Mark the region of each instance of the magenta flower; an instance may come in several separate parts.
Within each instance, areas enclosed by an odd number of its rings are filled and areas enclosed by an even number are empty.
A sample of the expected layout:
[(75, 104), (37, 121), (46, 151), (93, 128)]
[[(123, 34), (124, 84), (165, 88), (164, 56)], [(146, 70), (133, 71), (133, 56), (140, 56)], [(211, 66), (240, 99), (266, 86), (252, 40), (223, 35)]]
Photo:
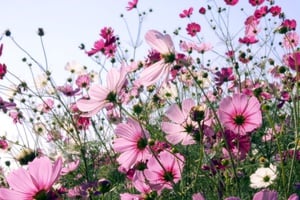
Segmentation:
[(238, 0), (224, 0), (227, 5), (231, 5), (232, 6), (237, 4), (238, 2)]
[(218, 113), (221, 123), (228, 129), (238, 134), (244, 135), (249, 132), (250, 132), (259, 127), (262, 123), (262, 114), (260, 108), (260, 104), (256, 97), (252, 96), (253, 97), (249, 97), (243, 94), (238, 93), (233, 95), (233, 97), (227, 97), (220, 102)]
[(216, 85), (218, 86), (220, 86), (225, 82), (227, 82), (235, 80), (235, 75), (234, 77), (233, 68), (231, 67), (227, 67), (229, 68), (222, 68), (219, 72), (218, 70), (215, 74), (216, 78), (215, 76)]
[(187, 33), (193, 37), (196, 36), (197, 33), (201, 31), (201, 27), (198, 23), (192, 22), (193, 23), (189, 23), (186, 28)]
[(86, 113), (81, 116), (84, 116), (89, 117), (94, 115), (99, 112), (99, 111), (105, 107), (118, 102), (118, 94), (120, 93), (121, 89), (125, 82), (126, 78), (126, 73), (121, 69), (120, 71), (114, 68), (111, 68), (108, 73), (106, 78), (106, 82), (107, 82), (106, 86), (98, 85), (99, 84), (92, 85), (88, 91), (89, 97), (89, 99), (81, 99), (77, 102), (77, 106), (80, 111), (84, 112)]
[(177, 104), (173, 104), (166, 112), (166, 116), (170, 121), (166, 121), (162, 122), (161, 129), (162, 127), (162, 131), (166, 133), (166, 139), (171, 143), (175, 145), (179, 143), (183, 145), (188, 145), (196, 143), (192, 135), (197, 127), (197, 125), (191, 120), (190, 115), (191, 108), (195, 106), (195, 102), (191, 99), (187, 99), (182, 102), (181, 110), (180, 108)]
[(193, 11), (193, 7), (190, 7), (189, 9), (181, 11), (183, 12), (179, 14), (180, 18), (184, 18), (188, 17), (188, 18), (192, 15)]
[(165, 35), (155, 30), (150, 30), (146, 33), (145, 38), (146, 42), (156, 51), (160, 53), (160, 55), (163, 59), (160, 60), (149, 66), (142, 71), (139, 78), (136, 82), (135, 84), (138, 85), (142, 85), (146, 87), (150, 85), (154, 84), (160, 80), (162, 78), (167, 79), (172, 66), (172, 65), (176, 59), (175, 50), (173, 42), (169, 34)]
[(261, 5), (264, 1), (265, 0), (249, 0), (249, 3), (253, 6), (257, 6)]
[(0, 79), (3, 79), (5, 75), (7, 72), (7, 68), (5, 64), (1, 64), (0, 62)]
[(148, 145), (149, 133), (143, 129), (141, 125), (136, 121), (132, 119), (128, 119), (128, 123), (122, 123), (117, 125), (115, 132), (117, 138), (115, 138), (113, 144), (113, 149), (121, 155), (117, 159), (122, 168), (124, 168), (127, 172), (131, 168), (137, 163), (141, 161), (146, 161), (151, 155), (150, 149), (149, 149)]
[(138, 1), (139, 0), (133, 0), (128, 2), (128, 6), (126, 7), (127, 11), (129, 11), (137, 7)]
[(152, 188), (160, 193), (163, 189), (172, 189), (173, 185), (177, 183), (181, 178), (181, 174), (183, 169), (184, 163), (184, 157), (178, 153), (174, 155), (169, 152), (165, 151), (160, 152), (157, 157), (151, 157), (148, 162), (147, 164), (148, 168), (145, 171), (145, 176)]
[(273, 17), (278, 16), (281, 12), (281, 7), (276, 5), (275, 6), (271, 6), (269, 9), (269, 11), (272, 15)]
[(39, 157), (41, 158), (36, 158), (28, 164), (28, 169), (20, 168), (10, 173), (7, 178), (7, 181), (11, 189), (4, 188), (0, 188), (0, 199), (18, 199), (27, 200), (38, 199), (42, 197), (46, 197), (48, 192), (50, 192), (52, 186), (56, 181), (59, 178), (62, 167), (62, 158), (58, 158), (53, 165), (48, 157)]
[(284, 60), (291, 69), (296, 71), (299, 72), (300, 72), (300, 51), (297, 51), (291, 54), (288, 54), (288, 55), (283, 58), (285, 59), (286, 57), (286, 60)]

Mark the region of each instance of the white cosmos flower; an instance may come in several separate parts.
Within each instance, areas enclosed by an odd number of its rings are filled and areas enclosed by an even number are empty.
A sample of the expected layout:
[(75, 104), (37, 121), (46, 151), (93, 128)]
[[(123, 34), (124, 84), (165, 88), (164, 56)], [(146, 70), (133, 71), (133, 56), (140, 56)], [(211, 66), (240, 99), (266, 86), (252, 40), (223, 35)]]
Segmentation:
[(277, 176), (276, 171), (276, 166), (275, 166), (271, 164), (270, 165), (269, 167), (264, 167), (258, 168), (255, 172), (255, 173), (250, 176), (250, 187), (256, 189), (261, 188), (265, 188), (272, 184), (274, 184), (273, 183)]

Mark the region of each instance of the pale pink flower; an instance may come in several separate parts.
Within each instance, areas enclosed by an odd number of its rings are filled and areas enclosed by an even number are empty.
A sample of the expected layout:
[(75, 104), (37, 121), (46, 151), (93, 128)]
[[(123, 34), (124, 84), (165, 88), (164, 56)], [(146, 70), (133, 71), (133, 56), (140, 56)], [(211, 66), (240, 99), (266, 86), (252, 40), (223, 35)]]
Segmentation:
[(111, 68), (108, 72), (106, 79), (107, 84), (106, 85), (106, 86), (95, 84), (90, 87), (88, 91), (89, 97), (89, 99), (80, 99), (77, 103), (77, 107), (78, 107), (80, 111), (84, 112), (86, 113), (82, 115), (84, 116), (92, 116), (96, 114), (102, 109), (107, 106), (118, 102), (118, 94), (120, 93), (121, 89), (124, 84), (126, 80), (126, 73), (121, 69), (120, 71), (114, 68)]
[(256, 195), (253, 196), (253, 200), (278, 200), (278, 193), (276, 191), (270, 190), (264, 190), (260, 191), (254, 194)]
[(166, 135), (166, 139), (171, 143), (175, 145), (179, 143), (183, 145), (188, 145), (196, 143), (192, 135), (197, 127), (197, 125), (192, 121), (190, 117), (190, 113), (191, 109), (195, 106), (195, 102), (191, 99), (187, 99), (182, 102), (182, 104), (181, 108), (176, 104), (171, 105), (171, 107), (167, 110), (165, 116), (171, 121), (164, 121), (161, 126), (164, 133), (165, 131)]
[(228, 129), (236, 133), (244, 135), (247, 133), (252, 131), (257, 128), (261, 126), (262, 122), (262, 114), (260, 108), (260, 104), (257, 98), (253, 96), (249, 97), (243, 94), (238, 93), (233, 95), (233, 97), (227, 97), (222, 100), (220, 104), (218, 112), (221, 123)]
[(79, 159), (76, 160), (72, 162), (68, 163), (67, 163), (65, 167), (63, 167), (60, 174), (63, 175), (65, 175), (73, 171), (74, 171), (79, 167), (80, 161)]
[(165, 35), (155, 30), (150, 30), (146, 33), (145, 38), (146, 42), (156, 51), (160, 53), (160, 55), (163, 59), (160, 60), (149, 66), (142, 71), (139, 78), (135, 83), (135, 85), (142, 85), (146, 87), (150, 85), (154, 84), (157, 82), (162, 78), (167, 79), (172, 66), (172, 65), (176, 59), (175, 50), (173, 42), (171, 38), (168, 34)]
[(297, 47), (299, 43), (300, 38), (298, 34), (296, 33), (298, 32), (290, 32), (286, 33), (284, 37), (283, 46), (287, 49), (292, 49)]
[(205, 199), (201, 193), (195, 193), (194, 195), (193, 193), (192, 200), (205, 200)]
[(31, 162), (29, 164), (27, 170), (22, 167), (10, 173), (7, 178), (7, 181), (11, 189), (5, 188), (0, 188), (0, 199), (17, 199), (28, 200), (37, 199), (41, 195), (46, 195), (51, 189), (53, 185), (57, 180), (59, 178), (62, 167), (62, 159), (60, 158), (57, 159), (53, 165), (48, 157), (39, 157), (41, 158), (36, 158)]
[(141, 196), (143, 195), (137, 194), (123, 193), (121, 194), (120, 195), (120, 199), (123, 200), (142, 200), (145, 199)]
[(178, 153), (174, 155), (169, 152), (165, 151), (161, 151), (157, 156), (158, 157), (151, 157), (148, 162), (147, 165), (148, 167), (144, 172), (146, 178), (149, 182), (150, 186), (159, 193), (164, 189), (172, 189), (173, 185), (179, 182), (181, 178), (181, 174), (184, 166), (184, 157), (180, 154)]
[(141, 161), (144, 161), (152, 155), (148, 146), (149, 133), (145, 130), (142, 127), (138, 122), (132, 119), (128, 119), (127, 123), (122, 123), (117, 125), (115, 132), (117, 138), (115, 138), (113, 144), (113, 149), (121, 155), (117, 159), (118, 163), (127, 171), (137, 163)]
[(53, 99), (46, 99), (46, 101), (45, 99), (41, 105), (40, 103), (37, 107), (37, 111), (38, 110), (42, 112), (46, 113), (52, 110), (53, 106), (54, 106), (54, 102)]

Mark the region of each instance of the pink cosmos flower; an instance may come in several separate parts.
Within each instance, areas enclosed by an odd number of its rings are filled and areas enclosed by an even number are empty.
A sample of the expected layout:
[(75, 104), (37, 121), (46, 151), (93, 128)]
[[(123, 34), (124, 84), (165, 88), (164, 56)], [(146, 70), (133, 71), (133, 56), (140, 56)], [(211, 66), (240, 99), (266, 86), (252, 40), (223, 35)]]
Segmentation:
[(259, 8), (260, 9), (255, 10), (254, 15), (257, 19), (264, 17), (268, 12), (268, 7), (267, 6), (263, 6)]
[(171, 105), (171, 107), (167, 110), (165, 116), (171, 121), (166, 121), (162, 122), (161, 128), (166, 134), (166, 138), (170, 143), (175, 145), (179, 143), (183, 145), (188, 145), (196, 143), (192, 135), (197, 127), (197, 125), (192, 121), (190, 117), (190, 113), (191, 109), (195, 106), (195, 102), (191, 99), (187, 99), (182, 102), (181, 108), (176, 104)]
[(149, 133), (145, 130), (142, 127), (138, 122), (132, 119), (128, 119), (127, 123), (122, 123), (117, 125), (115, 132), (117, 138), (115, 138), (113, 144), (113, 149), (121, 155), (117, 159), (122, 168), (124, 168), (127, 172), (131, 168), (138, 162), (147, 160), (151, 155), (150, 148), (149, 150), (148, 143)]
[(265, 0), (249, 0), (249, 3), (253, 6), (257, 6), (261, 5), (264, 1)]
[(238, 0), (224, 0), (227, 5), (232, 5), (232, 6), (238, 3)]
[(100, 34), (101, 38), (94, 43), (94, 47), (91, 50), (87, 51), (86, 52), (88, 56), (91, 56), (99, 52), (100, 52), (109, 58), (114, 56), (115, 53), (117, 48), (116, 42), (116, 38), (113, 33), (114, 32), (112, 28), (110, 27), (103, 27), (105, 28), (101, 29)]
[(283, 59), (285, 64), (286, 63), (292, 70), (294, 70), (298, 72), (300, 71), (300, 51), (296, 51), (296, 52), (286, 55), (285, 54)]
[(79, 75), (76, 80), (76, 85), (80, 88), (85, 88), (89, 87), (91, 80), (91, 76), (90, 78), (89, 74), (81, 74), (83, 75)]
[(273, 17), (278, 16), (281, 12), (281, 7), (276, 5), (275, 6), (271, 6), (269, 9), (269, 11), (272, 15)]
[(205, 14), (206, 13), (206, 9), (203, 7), (202, 6), (199, 10), (200, 15), (201, 14)]
[(63, 167), (60, 173), (61, 175), (65, 175), (75, 170), (79, 167), (80, 161), (79, 159), (72, 162), (68, 163), (67, 164), (65, 167)]
[(299, 36), (297, 33), (298, 32), (290, 32), (286, 33), (284, 37), (283, 46), (287, 49), (291, 49), (296, 48), (299, 44), (300, 37)]
[(205, 200), (205, 199), (201, 193), (195, 193), (194, 195), (193, 193), (192, 200)]
[(193, 37), (196, 36), (197, 33), (201, 31), (201, 27), (198, 23), (192, 22), (193, 23), (189, 23), (186, 28), (187, 33)]
[(228, 82), (235, 80), (235, 75), (234, 77), (233, 68), (231, 67), (227, 67), (229, 68), (222, 68), (219, 72), (218, 70), (215, 74), (216, 78), (215, 76), (216, 85), (218, 86), (221, 86), (223, 83)]
[(192, 15), (193, 11), (193, 7), (191, 7), (187, 10), (183, 10), (183, 12), (179, 14), (180, 18), (184, 18), (188, 17), (188, 18)]
[(138, 1), (139, 0), (133, 0), (128, 2), (128, 6), (126, 7), (127, 11), (129, 11), (137, 7)]
[(126, 80), (126, 74), (122, 67), (120, 70), (114, 69), (116, 68), (111, 68), (108, 72), (107, 74), (106, 81), (107, 82), (106, 86), (95, 84), (90, 87), (88, 91), (89, 97), (89, 99), (80, 99), (77, 103), (77, 107), (78, 107), (80, 111), (84, 112), (86, 113), (81, 116), (84, 116), (89, 117), (94, 115), (99, 112), (99, 111), (105, 107), (118, 102), (118, 94), (120, 93), (121, 89), (124, 84)]
[(4, 150), (8, 149), (9, 146), (7, 141), (4, 139), (0, 139), (0, 149)]
[(145, 38), (146, 42), (156, 51), (159, 52), (162, 59), (149, 66), (142, 71), (139, 78), (135, 83), (135, 85), (142, 85), (146, 87), (150, 85), (154, 84), (160, 80), (162, 78), (167, 79), (173, 63), (174, 62), (176, 58), (175, 54), (175, 50), (173, 42), (171, 38), (168, 34), (165, 35), (155, 30), (150, 30), (146, 33)]
[(181, 174), (183, 169), (184, 163), (184, 157), (178, 153), (174, 155), (169, 152), (165, 151), (163, 151), (156, 156), (158, 157), (151, 157), (148, 162), (147, 165), (148, 167), (144, 172), (146, 179), (148, 180), (151, 187), (152, 188), (156, 190), (157, 190), (159, 194), (163, 189), (172, 189), (174, 183), (178, 183), (181, 178)]
[(37, 107), (37, 111), (38, 110), (42, 112), (46, 113), (52, 110), (52, 109), (54, 105), (54, 101), (51, 99), (49, 98), (45, 100), (44, 101), (43, 103), (38, 105)]
[(222, 124), (228, 129), (238, 134), (244, 135), (249, 132), (250, 132), (259, 127), (262, 123), (262, 114), (260, 108), (260, 104), (256, 97), (252, 96), (253, 97), (248, 97), (247, 95), (238, 93), (233, 95), (233, 97), (227, 97), (222, 100), (219, 107), (218, 112), (219, 117)]
[(38, 199), (47, 194), (51, 190), (52, 186), (56, 181), (59, 178), (62, 167), (62, 158), (58, 158), (53, 165), (48, 157), (39, 157), (41, 158), (36, 158), (28, 164), (28, 169), (20, 168), (10, 173), (7, 178), (7, 182), (9, 183), (10, 189), (4, 188), (0, 188), (0, 199), (18, 199), (27, 200)]
[(5, 75), (7, 72), (7, 68), (5, 64), (1, 64), (0, 62), (0, 79), (3, 79)]
[(276, 191), (268, 190), (263, 190), (261, 191), (260, 191), (254, 194), (256, 195), (253, 196), (253, 200), (277, 200), (278, 198), (278, 193)]

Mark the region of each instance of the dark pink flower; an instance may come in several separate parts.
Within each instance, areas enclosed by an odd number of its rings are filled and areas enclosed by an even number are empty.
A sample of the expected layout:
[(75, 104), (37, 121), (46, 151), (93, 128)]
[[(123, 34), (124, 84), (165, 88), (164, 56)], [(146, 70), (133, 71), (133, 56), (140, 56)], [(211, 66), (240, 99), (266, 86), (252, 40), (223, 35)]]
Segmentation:
[(201, 31), (201, 27), (198, 23), (192, 22), (193, 23), (189, 23), (186, 28), (187, 31), (189, 35), (191, 35), (193, 37), (199, 32)]
[(215, 74), (216, 78), (215, 76), (216, 85), (218, 86), (220, 86), (225, 82), (229, 82), (235, 80), (235, 77), (233, 73), (233, 68), (231, 67), (227, 67), (229, 68), (222, 68), (221, 71), (217, 71)]
[(245, 44), (249, 45), (250, 44), (254, 44), (258, 42), (258, 39), (253, 36), (248, 37), (248, 36), (243, 37), (245, 38), (239, 38), (239, 42)]
[(227, 5), (231, 5), (232, 6), (237, 4), (239, 0), (224, 0), (224, 1)]
[(206, 9), (203, 7), (202, 6), (199, 10), (200, 15), (201, 14), (205, 14), (206, 13)]
[(269, 11), (272, 15), (273, 17), (278, 16), (281, 12), (281, 7), (276, 5), (275, 6), (271, 6), (269, 9)]
[(8, 149), (8, 142), (6, 140), (2, 139), (0, 139), (0, 149), (4, 150)]
[(100, 30), (100, 34), (101, 38), (94, 43), (94, 47), (90, 50), (86, 52), (88, 56), (91, 56), (99, 52), (100, 52), (104, 55), (109, 58), (114, 56), (117, 47), (116, 44), (116, 40), (117, 40), (113, 33), (113, 29), (110, 27), (104, 27), (104, 28)]
[(249, 3), (253, 6), (257, 6), (261, 5), (264, 1), (265, 0), (249, 0)]
[(127, 11), (129, 11), (137, 7), (138, 1), (139, 0), (133, 0), (128, 2), (128, 6), (126, 7)]
[(193, 7), (191, 7), (187, 10), (183, 10), (182, 13), (179, 14), (180, 18), (184, 18), (188, 17), (188, 18), (192, 15), (193, 11)]
[(7, 68), (5, 64), (1, 64), (0, 62), (0, 79), (3, 79), (5, 75), (7, 72)]
[(268, 12), (268, 7), (267, 6), (263, 6), (258, 9), (256, 11), (255, 9), (254, 16), (258, 19), (265, 16)]
[(229, 154), (230, 155), (228, 151), (230, 151), (235, 158), (241, 160), (245, 159), (250, 150), (251, 144), (250, 137), (247, 135), (241, 135), (233, 132), (229, 130), (227, 130), (222, 134), (224, 134), (226, 141), (227, 144), (227, 148), (223, 148), (223, 153), (225, 156), (225, 157), (229, 158)]
[(257, 128), (261, 126), (262, 122), (262, 114), (260, 108), (260, 104), (256, 97), (252, 96), (253, 97), (249, 97), (243, 94), (238, 93), (233, 95), (233, 97), (227, 97), (222, 100), (219, 107), (218, 112), (221, 123), (228, 129), (238, 134), (244, 135), (247, 133), (252, 131)]

